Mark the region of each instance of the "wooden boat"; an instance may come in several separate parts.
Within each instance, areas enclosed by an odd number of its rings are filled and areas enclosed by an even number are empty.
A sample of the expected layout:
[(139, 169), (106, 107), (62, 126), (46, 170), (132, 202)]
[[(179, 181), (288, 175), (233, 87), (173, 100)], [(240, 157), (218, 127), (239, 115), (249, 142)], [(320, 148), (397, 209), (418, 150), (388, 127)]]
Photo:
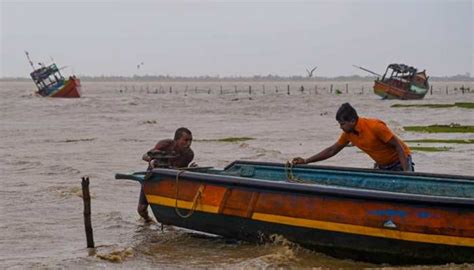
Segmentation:
[[(423, 99), (429, 89), (428, 77), (425, 71), (418, 72), (416, 68), (402, 64), (390, 64), (387, 68), (381, 79), (377, 78), (374, 83), (374, 93), (385, 99), (400, 99), (404, 100)], [(380, 77), (380, 75), (367, 69), (356, 66), (357, 67)]]
[(284, 164), (242, 161), (235, 161), (222, 170), (203, 168), (183, 170), (160, 168), (148, 172), (139, 172), (131, 174), (117, 174), (115, 179), (130, 179), (144, 183), (144, 191), (156, 218), (159, 222), (213, 234), (250, 241), (264, 241), (272, 235), (281, 235), (291, 241), (336, 257), (381, 263), (404, 264), (421, 263), (426, 264), (474, 262), (474, 177), (470, 176), (393, 172), (337, 167), (303, 165), (291, 168)]
[(66, 79), (62, 75), (59, 68), (54, 63), (48, 66), (40, 63), (40, 68), (36, 69), (33, 64), (29, 56), (28, 52), (25, 52), (30, 63), (34, 71), (29, 74), (37, 87), (38, 91), (35, 93), (45, 97), (77, 98), (81, 97), (80, 96), (81, 92), (81, 85), (80, 80), (73, 75)]

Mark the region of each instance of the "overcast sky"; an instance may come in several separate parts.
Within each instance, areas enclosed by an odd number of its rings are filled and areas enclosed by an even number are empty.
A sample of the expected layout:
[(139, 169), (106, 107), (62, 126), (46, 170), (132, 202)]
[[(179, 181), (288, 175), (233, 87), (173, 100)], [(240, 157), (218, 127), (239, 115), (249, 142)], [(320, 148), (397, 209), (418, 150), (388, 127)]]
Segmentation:
[(64, 72), (80, 75), (120, 75), (124, 76), (143, 75), (199, 76), (204, 75), (218, 76), (287, 75), (306, 75), (305, 69), (318, 65), (315, 76), (369, 75), (351, 66), (357, 64), (382, 74), (389, 63), (403, 63), (427, 70), (429, 75), (438, 76), (474, 73), (473, 32), (473, 16), (474, 10), (472, 1), (443, 1), (421, 0), (399, 1), (341, 1), (284, 2), (266, 1), (256, 3), (240, 1), (147, 1), (10, 1), (1, 0), (1, 58), (0, 77), (28, 77), (31, 69), (23, 51), (27, 50), (35, 63), (42, 62), (49, 64), (52, 56), (59, 66), (68, 66)]

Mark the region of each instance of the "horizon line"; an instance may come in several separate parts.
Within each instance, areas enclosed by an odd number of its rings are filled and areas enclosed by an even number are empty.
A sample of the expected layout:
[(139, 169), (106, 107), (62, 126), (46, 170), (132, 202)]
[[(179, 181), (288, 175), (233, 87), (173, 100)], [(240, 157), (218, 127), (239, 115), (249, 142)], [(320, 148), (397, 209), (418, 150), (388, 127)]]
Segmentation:
[[(288, 75), (288, 76), (268, 74), (268, 75), (232, 76), (208, 75), (182, 76), (184, 75), (140, 75), (136, 74), (132, 75), (83, 75), (73, 75), (79, 78), (88, 79), (111, 79), (144, 80), (154, 79), (179, 80), (177, 79), (192, 80), (247, 80), (251, 79), (256, 80), (274, 79), (279, 80), (296, 80), (320, 80), (343, 79), (351, 79), (372, 80), (379, 77), (371, 75), (362, 76), (357, 74), (351, 75), (323, 76), (315, 76), (311, 77), (299, 75)], [(465, 74), (435, 76), (430, 76), (428, 77), (435, 80), (442, 79), (455, 79), (474, 80), (470, 73)], [(31, 77), (17, 76), (9, 76), (5, 77), (1, 76), (0, 80), (31, 80)]]

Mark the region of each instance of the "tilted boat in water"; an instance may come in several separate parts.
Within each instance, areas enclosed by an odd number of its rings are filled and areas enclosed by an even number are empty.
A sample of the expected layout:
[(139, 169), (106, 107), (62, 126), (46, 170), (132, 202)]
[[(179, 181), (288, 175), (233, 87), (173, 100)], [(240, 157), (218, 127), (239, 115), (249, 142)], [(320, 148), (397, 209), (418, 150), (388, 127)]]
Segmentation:
[(39, 90), (36, 93), (42, 96), (47, 97), (77, 98), (79, 98), (81, 94), (81, 87), (80, 80), (73, 75), (66, 79), (63, 76), (58, 68), (54, 63), (48, 66), (40, 63), (40, 68), (36, 69), (34, 65), (29, 56), (28, 52), (25, 52), (30, 63), (34, 71), (29, 74)]
[(390, 64), (387, 68), (383, 76), (364, 68), (356, 66), (358, 68), (383, 78), (377, 78), (374, 83), (374, 93), (385, 99), (400, 99), (404, 100), (423, 99), (429, 89), (428, 77), (425, 71), (418, 72), (416, 68), (402, 64)]
[(223, 236), (251, 241), (263, 241), (273, 235), (281, 235), (292, 242), (338, 257), (381, 263), (404, 264), (418, 263), (431, 264), (454, 262), (474, 262), (474, 177), (436, 174), (394, 172), (338, 167), (301, 165), (292, 168), (284, 164), (242, 161), (235, 161), (222, 170), (210, 168), (192, 168), (185, 170), (158, 168), (150, 171), (115, 175), (116, 179), (130, 179), (143, 183), (144, 191), (158, 222)]

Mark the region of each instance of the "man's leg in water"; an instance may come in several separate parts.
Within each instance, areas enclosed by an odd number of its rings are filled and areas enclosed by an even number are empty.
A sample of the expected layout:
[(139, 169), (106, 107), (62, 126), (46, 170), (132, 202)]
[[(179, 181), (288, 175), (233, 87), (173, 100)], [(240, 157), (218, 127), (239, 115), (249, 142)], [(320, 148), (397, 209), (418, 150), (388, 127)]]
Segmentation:
[(149, 204), (144, 193), (143, 186), (142, 184), (141, 188), (139, 200), (139, 203), (137, 209), (138, 214), (147, 222), (151, 222), (152, 220), (150, 216), (148, 215), (148, 211), (147, 209)]

